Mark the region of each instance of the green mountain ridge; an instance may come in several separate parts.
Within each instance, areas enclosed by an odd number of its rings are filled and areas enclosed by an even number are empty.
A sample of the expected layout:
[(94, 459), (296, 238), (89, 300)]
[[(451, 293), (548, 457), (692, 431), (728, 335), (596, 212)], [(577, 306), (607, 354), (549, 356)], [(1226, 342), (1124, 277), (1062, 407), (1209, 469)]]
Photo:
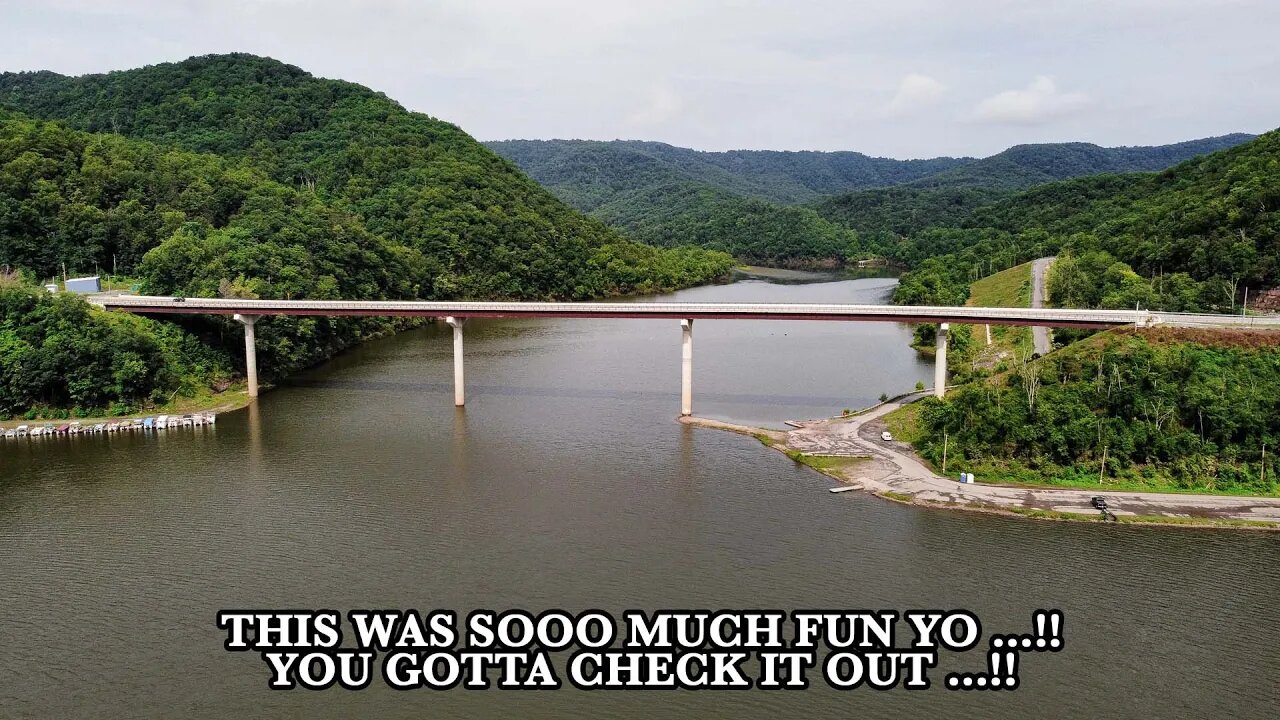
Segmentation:
[(896, 301), (909, 304), (956, 304), (963, 302), (969, 282), (993, 271), (1038, 257), (1060, 255), (1049, 277), (1049, 300), (1070, 306), (1140, 307), (1193, 312), (1237, 312), (1245, 294), (1280, 286), (1280, 133), (1277, 129), (1235, 147), (1194, 158), (1161, 172), (1090, 176), (1041, 185), (978, 208), (953, 225), (926, 228), (906, 238), (884, 239), (879, 251), (914, 266), (896, 289)]
[(205, 56), (133, 70), (71, 78), (48, 72), (0, 74), (0, 106), (90, 132), (111, 132), (195, 151), (243, 159), (284, 185), (311, 190), (340, 209), (360, 217), (370, 231), (423, 253), (428, 266), (421, 283), (430, 297), (583, 298), (675, 286), (705, 277), (644, 279), (643, 263), (663, 264), (658, 252), (634, 243), (600, 223), (580, 215), (455, 126), (418, 113), (410, 113), (381, 94), (351, 83), (315, 78), (296, 67), (250, 54)]
[[(634, 140), (597, 141), (577, 140), (510, 140), (486, 142), (487, 146), (516, 163), (540, 183), (555, 186), (589, 186), (624, 168), (655, 163), (666, 169), (671, 176), (702, 183), (739, 195), (784, 204), (800, 203), (846, 190), (902, 184), (973, 162), (973, 158), (943, 157), (919, 160), (901, 160), (874, 157), (855, 152), (736, 150), (719, 152), (699, 151), (658, 142)], [(614, 176), (614, 185), (626, 176)]]
[(639, 240), (659, 246), (694, 245), (728, 252), (748, 261), (778, 265), (822, 263), (840, 265), (855, 250), (853, 233), (822, 220), (812, 209), (780, 205), (757, 197), (748, 181), (713, 163), (702, 161), (687, 163), (692, 169), (665, 160), (663, 156), (697, 153), (655, 143), (622, 143), (533, 141), (489, 144), (504, 153), (564, 201)]
[[(957, 225), (975, 209), (1026, 187), (1071, 177), (1104, 173), (1159, 170), (1194, 156), (1239, 144), (1254, 136), (1235, 134), (1162, 146), (1106, 148), (1082, 142), (1016, 146), (988, 158), (941, 158), (901, 161), (848, 152), (727, 151), (706, 152), (646, 141), (513, 140), (487, 143), (569, 204), (650, 243), (669, 244), (684, 241), (723, 250), (756, 262), (787, 264), (816, 259), (838, 262), (883, 244), (883, 235), (904, 236), (931, 226)], [(847, 229), (872, 237), (861, 244)]]
[(997, 190), (1018, 190), (1049, 182), (1088, 175), (1159, 171), (1194, 157), (1233, 147), (1257, 137), (1244, 132), (1157, 146), (1128, 146), (1104, 147), (1089, 143), (1075, 142), (1016, 145), (995, 155), (958, 167), (945, 170), (912, 182), (914, 186), (928, 188), (951, 187), (976, 187)]

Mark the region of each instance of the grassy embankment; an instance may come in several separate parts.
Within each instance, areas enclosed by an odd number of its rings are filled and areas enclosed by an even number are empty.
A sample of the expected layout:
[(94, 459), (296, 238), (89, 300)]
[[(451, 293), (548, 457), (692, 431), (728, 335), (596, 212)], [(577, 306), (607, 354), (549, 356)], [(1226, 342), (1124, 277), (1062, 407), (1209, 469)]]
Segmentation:
[[(1031, 263), (1025, 263), (975, 281), (970, 287), (970, 295), (966, 305), (977, 307), (1031, 307)], [(991, 345), (986, 345), (985, 326), (973, 326), (972, 341), (975, 347), (973, 362), (977, 367), (992, 368), (1021, 356), (1029, 356), (1033, 351), (1032, 331), (1029, 327), (990, 325)]]

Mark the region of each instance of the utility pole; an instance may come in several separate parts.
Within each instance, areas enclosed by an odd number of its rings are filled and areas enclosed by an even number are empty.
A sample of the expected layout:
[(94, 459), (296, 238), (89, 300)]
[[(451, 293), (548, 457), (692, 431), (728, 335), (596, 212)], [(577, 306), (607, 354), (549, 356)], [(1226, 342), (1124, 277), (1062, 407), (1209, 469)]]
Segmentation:
[(944, 450), (942, 462), (942, 474), (945, 475), (946, 473), (947, 458), (948, 440), (948, 433), (944, 429)]
[(1104, 481), (1105, 467), (1107, 455), (1108, 446), (1104, 446), (1104, 450), (1100, 467), (1099, 482), (1100, 486)]

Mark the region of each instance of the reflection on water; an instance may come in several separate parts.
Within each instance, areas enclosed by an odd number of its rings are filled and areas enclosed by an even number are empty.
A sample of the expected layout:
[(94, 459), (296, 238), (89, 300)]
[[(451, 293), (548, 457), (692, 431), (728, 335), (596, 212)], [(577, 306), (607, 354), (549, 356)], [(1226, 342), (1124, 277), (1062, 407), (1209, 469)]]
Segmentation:
[[(547, 718), (944, 717), (952, 718), (1272, 716), (1280, 664), (1280, 626), (1266, 620), (1280, 598), (1277, 535), (1041, 523), (904, 507), (856, 493), (827, 494), (828, 480), (745, 437), (679, 425), (679, 323), (672, 321), (480, 321), (468, 324), (468, 408), (452, 407), (450, 329), (435, 326), (368, 344), (219, 420), (216, 432), (89, 438), (82, 442), (5, 445), (0, 463), (0, 718), (493, 717)], [(804, 692), (592, 692), (268, 691), (262, 661), (223, 651), (213, 614), (233, 607), (604, 608), (968, 607), (979, 614), (988, 632), (1023, 631), (1036, 607), (1060, 607), (1066, 614), (1066, 650), (1021, 659), (1022, 686), (1014, 693), (833, 691), (819, 684)], [(906, 346), (910, 332), (894, 324), (699, 322), (695, 342), (695, 411), (733, 419), (768, 422), (827, 414), (912, 386), (931, 372)], [(859, 280), (789, 286), (750, 282), (678, 293), (678, 299), (865, 302), (886, 296), (892, 281)], [(986, 659), (977, 653), (945, 658), (938, 672), (982, 670)]]

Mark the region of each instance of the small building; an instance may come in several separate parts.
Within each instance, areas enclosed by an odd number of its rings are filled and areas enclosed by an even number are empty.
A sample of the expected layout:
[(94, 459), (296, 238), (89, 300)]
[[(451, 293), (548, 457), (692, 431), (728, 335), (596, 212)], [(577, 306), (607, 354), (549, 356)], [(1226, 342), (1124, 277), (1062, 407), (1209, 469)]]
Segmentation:
[(69, 292), (84, 294), (95, 293), (101, 292), (101, 283), (99, 275), (90, 277), (67, 279), (64, 284), (65, 290)]
[(56, 283), (51, 283), (44, 286), (47, 292), (51, 294), (56, 294), (58, 291), (58, 287)]

